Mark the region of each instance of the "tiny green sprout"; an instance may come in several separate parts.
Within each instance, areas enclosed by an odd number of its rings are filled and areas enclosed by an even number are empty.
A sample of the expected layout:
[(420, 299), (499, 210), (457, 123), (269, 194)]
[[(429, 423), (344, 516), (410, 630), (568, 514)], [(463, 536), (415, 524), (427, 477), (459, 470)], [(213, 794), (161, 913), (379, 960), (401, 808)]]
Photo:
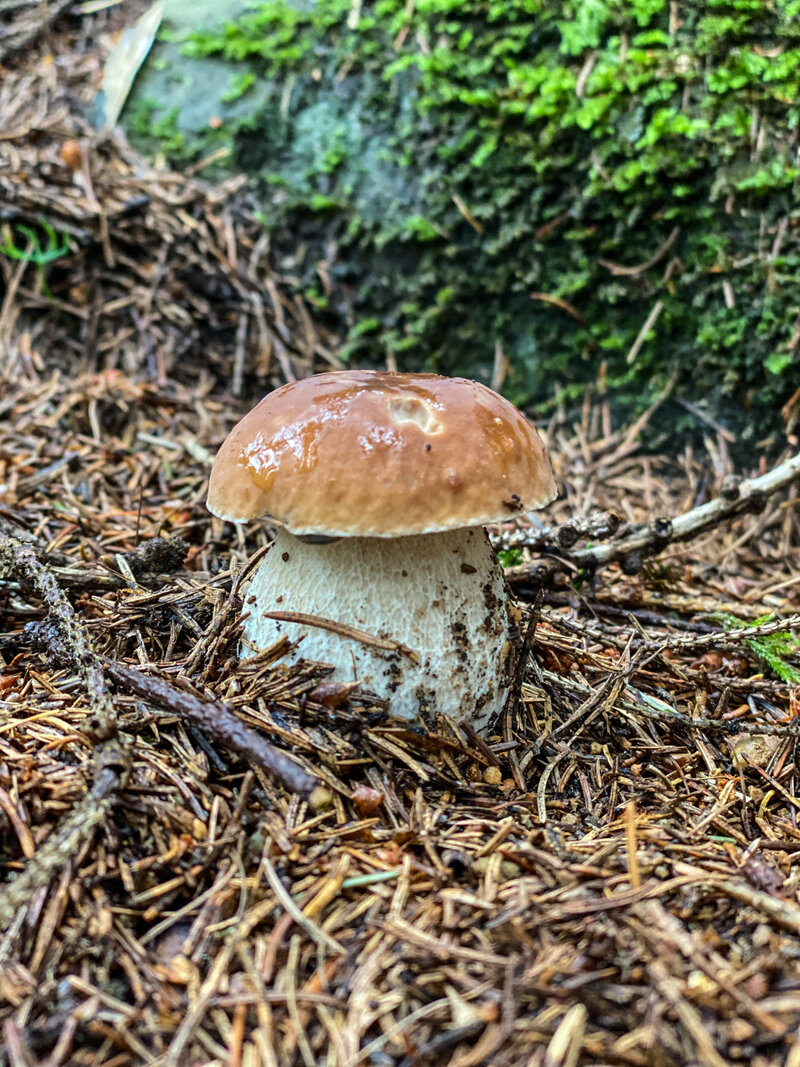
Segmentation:
[(521, 549), (517, 548), (512, 548), (499, 550), (497, 554), (501, 564), (504, 568), (519, 565), (523, 562), (523, 555)]
[[(782, 630), (773, 633), (744, 637), (744, 643), (762, 665), (771, 671), (777, 678), (791, 685), (800, 685), (800, 671), (786, 660), (800, 652), (800, 644), (790, 630)], [(764, 615), (749, 623), (744, 622), (735, 616), (725, 613), (718, 613), (713, 616), (729, 629), (748, 629), (764, 625), (774, 621), (775, 616), (771, 614)]]
[(28, 225), (17, 224), (15, 230), (27, 240), (27, 246), (22, 250), (16, 245), (11, 231), (7, 230), (4, 241), (0, 248), (1, 253), (12, 259), (36, 264), (39, 268), (69, 253), (69, 245), (66, 237), (57, 234), (54, 228), (46, 219), (38, 218), (37, 223), (46, 236), (46, 245), (43, 245), (38, 231)]
[(3, 242), (0, 246), (0, 253), (11, 259), (28, 264), (35, 264), (38, 284), (43, 295), (52, 301), (52, 294), (45, 279), (45, 265), (68, 254), (70, 250), (67, 237), (57, 234), (54, 228), (46, 219), (38, 218), (36, 223), (45, 236), (44, 244), (38, 230), (23, 224), (17, 224), (14, 228), (27, 242), (24, 248), (18, 247), (11, 227), (5, 227)]

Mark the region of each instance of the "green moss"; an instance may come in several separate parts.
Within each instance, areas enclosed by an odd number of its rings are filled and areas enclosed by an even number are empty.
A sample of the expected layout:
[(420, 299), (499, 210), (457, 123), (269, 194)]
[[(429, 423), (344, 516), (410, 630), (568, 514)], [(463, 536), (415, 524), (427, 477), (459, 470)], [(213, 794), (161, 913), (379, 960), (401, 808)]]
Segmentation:
[(253, 71), (247, 70), (241, 73), (233, 75), (231, 79), (230, 87), (221, 96), (222, 101), (229, 102), (240, 99), (256, 82), (256, 76)]
[[(392, 353), (401, 365), (489, 376), (497, 341), (512, 363), (507, 389), (513, 399), (547, 408), (558, 385), (574, 394), (607, 362), (607, 381), (624, 403), (637, 410), (650, 402), (678, 367), (678, 388), (753, 435), (776, 426), (776, 413), (797, 385), (800, 351), (792, 339), (800, 308), (800, 265), (796, 123), (800, 98), (800, 3), (796, 0), (710, 0), (702, 5), (673, 5), (664, 0), (364, 0), (356, 25), (351, 25), (352, 0), (325, 0), (304, 4), (272, 0), (215, 29), (191, 34), (183, 48), (195, 58), (235, 63), (241, 86), (267, 85), (266, 98), (249, 123), (231, 130), (235, 165), (261, 177), (279, 250), (283, 232), (287, 248), (310, 211), (326, 223), (303, 235), (309, 252), (297, 275), (309, 286), (322, 251), (335, 239), (334, 291), (326, 313), (349, 325), (348, 351), (379, 363)], [(658, 301), (661, 310), (638, 350), (633, 345)]]
[(509, 567), (516, 566), (523, 563), (523, 554), (521, 550), (517, 548), (506, 549), (500, 549), (497, 554), (501, 564), (504, 567)]
[(157, 149), (174, 158), (179, 158), (183, 155), (185, 147), (185, 138), (178, 126), (178, 108), (171, 108), (165, 113), (161, 111), (158, 101), (152, 98), (138, 99), (128, 114), (129, 130), (143, 149), (153, 151)]

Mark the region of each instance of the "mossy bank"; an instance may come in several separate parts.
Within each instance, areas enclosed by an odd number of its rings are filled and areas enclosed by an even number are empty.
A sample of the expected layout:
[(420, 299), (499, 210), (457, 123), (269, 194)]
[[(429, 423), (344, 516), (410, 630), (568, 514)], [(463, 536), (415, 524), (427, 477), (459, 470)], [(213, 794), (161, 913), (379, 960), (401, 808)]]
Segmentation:
[[(167, 41), (158, 43), (127, 113), (128, 129), (177, 160), (218, 154), (219, 166), (251, 174), (275, 249), (313, 306), (346, 336), (345, 353), (363, 364), (380, 364), (391, 355), (400, 368), (466, 373), (487, 380), (500, 353), (510, 362), (503, 389), (513, 400), (545, 410), (557, 395), (577, 395), (605, 363), (607, 384), (623, 408), (642, 409), (675, 377), (674, 393), (753, 441), (780, 428), (800, 382), (800, 264), (797, 149), (800, 88), (800, 0), (708, 0), (703, 5), (672, 0), (380, 0), (300, 0), (239, 7), (223, 24), (216, 4), (202, 29), (166, 24)], [(674, 404), (667, 429), (697, 426), (697, 415)]]

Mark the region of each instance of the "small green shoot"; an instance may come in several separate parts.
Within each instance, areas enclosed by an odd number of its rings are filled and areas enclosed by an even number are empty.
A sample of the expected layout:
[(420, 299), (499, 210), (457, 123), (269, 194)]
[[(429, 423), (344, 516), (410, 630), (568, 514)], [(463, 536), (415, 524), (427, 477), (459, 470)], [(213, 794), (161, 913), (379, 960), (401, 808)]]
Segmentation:
[(499, 550), (497, 554), (501, 564), (505, 568), (522, 564), (523, 560), (523, 555), (521, 549), (517, 548), (512, 548)]
[[(778, 678), (790, 685), (800, 685), (800, 671), (786, 660), (796, 655), (800, 649), (800, 643), (788, 629), (773, 633), (744, 639), (744, 643), (762, 665), (770, 670)], [(760, 617), (748, 624), (735, 616), (725, 613), (716, 613), (713, 617), (730, 629), (747, 629), (767, 624), (774, 620), (774, 615), (768, 614)]]
[(46, 237), (46, 243), (43, 247), (39, 232), (32, 227), (18, 223), (15, 228), (18, 233), (27, 240), (27, 248), (21, 249), (16, 245), (11, 231), (7, 230), (4, 241), (0, 248), (1, 253), (12, 259), (36, 264), (39, 268), (69, 253), (69, 245), (66, 237), (57, 234), (53, 226), (46, 220), (41, 218), (36, 221)]
[(59, 235), (51, 224), (46, 219), (38, 218), (37, 225), (44, 234), (45, 242), (41, 238), (39, 230), (23, 224), (16, 224), (14, 230), (27, 241), (25, 248), (20, 248), (14, 238), (14, 233), (11, 227), (6, 227), (3, 234), (4, 239), (0, 247), (0, 253), (11, 259), (36, 265), (37, 280), (41, 293), (48, 299), (54, 299), (45, 278), (45, 269), (46, 265), (68, 254), (70, 250), (68, 240), (64, 235)]

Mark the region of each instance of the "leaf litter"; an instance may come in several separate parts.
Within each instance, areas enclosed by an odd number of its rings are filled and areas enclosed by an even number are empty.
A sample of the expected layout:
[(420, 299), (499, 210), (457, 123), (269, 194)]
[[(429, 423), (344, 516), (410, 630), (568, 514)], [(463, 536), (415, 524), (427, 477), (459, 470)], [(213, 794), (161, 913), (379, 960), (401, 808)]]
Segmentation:
[[(796, 1064), (800, 1012), (797, 781), (800, 534), (794, 485), (686, 543), (667, 544), (656, 558), (612, 562), (592, 574), (570, 563), (569, 548), (681, 513), (720, 495), (733, 470), (724, 433), (710, 429), (704, 448), (666, 459), (642, 452), (637, 427), (614, 430), (606, 401), (590, 392), (581, 411), (559, 411), (545, 429), (562, 494), (545, 516), (553, 534), (515, 524), (492, 532), (498, 545), (520, 544), (524, 563), (508, 573), (519, 595), (520, 651), (514, 700), (488, 737), (442, 716), (432, 733), (390, 718), (374, 695), (329, 680), (321, 664), (280, 665), (281, 646), (238, 661), (239, 618), (249, 567), (271, 538), (266, 522), (238, 529), (212, 518), (203, 505), (209, 465), (217, 445), (251, 400), (280, 382), (335, 365), (336, 342), (313, 320), (276, 268), (238, 182), (216, 187), (145, 163), (118, 136), (96, 137), (81, 114), (103, 70), (97, 40), (123, 26), (116, 7), (42, 26), (40, 5), (20, 5), (16, 33), (29, 51), (3, 60), (0, 195), (5, 242), (47, 248), (50, 232), (70, 250), (46, 264), (7, 255), (2, 264), (0, 444), (0, 1016), (5, 1061), (17, 1065), (452, 1065)], [(277, 749), (314, 787), (290, 791), (250, 736)], [(238, 749), (213, 720), (242, 728)], [(767, 646), (785, 670), (759, 654)]]

